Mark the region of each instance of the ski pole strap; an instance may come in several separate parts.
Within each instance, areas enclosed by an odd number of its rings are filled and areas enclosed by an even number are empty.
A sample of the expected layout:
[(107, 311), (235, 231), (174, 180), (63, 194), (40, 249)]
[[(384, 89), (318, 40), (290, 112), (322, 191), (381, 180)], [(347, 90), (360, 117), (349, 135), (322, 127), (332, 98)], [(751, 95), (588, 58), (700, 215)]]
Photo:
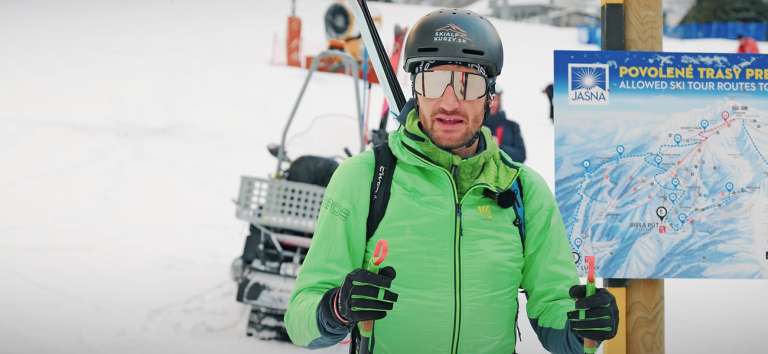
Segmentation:
[(361, 336), (358, 326), (353, 326), (351, 333), (351, 339), (350, 343), (349, 354), (372, 354), (375, 343), (375, 335), (371, 335), (370, 338)]
[(349, 354), (358, 354), (360, 345), (360, 334), (358, 329), (357, 326), (354, 326), (351, 332), (350, 339), (351, 337)]

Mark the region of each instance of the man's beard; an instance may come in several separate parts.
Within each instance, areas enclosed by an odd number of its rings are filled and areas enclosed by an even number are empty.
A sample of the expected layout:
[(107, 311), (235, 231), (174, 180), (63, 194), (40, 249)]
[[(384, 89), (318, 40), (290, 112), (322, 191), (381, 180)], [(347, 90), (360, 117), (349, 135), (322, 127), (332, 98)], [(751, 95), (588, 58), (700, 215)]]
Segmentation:
[(454, 144), (448, 145), (438, 143), (431, 135), (428, 131), (425, 130), (426, 135), (427, 135), (434, 145), (444, 150), (451, 152), (454, 150), (462, 148), (471, 146), (479, 137), (479, 132), (475, 132), (458, 144)]
[[(477, 130), (472, 132), (467, 136), (462, 139), (461, 138), (461, 142), (453, 144), (441, 144), (435, 139), (431, 133), (431, 130), (425, 129), (421, 122), (419, 122), (419, 126), (421, 129), (427, 136), (434, 145), (442, 149), (452, 153), (455, 150), (463, 148), (468, 147), (475, 143), (479, 138), (482, 125)], [(434, 113), (433, 116), (439, 113), (447, 114), (450, 113), (439, 109), (439, 111)], [(466, 120), (469, 125), (469, 118), (462, 114)], [(430, 117), (433, 123), (435, 121), (434, 118)], [(487, 113), (488, 108), (486, 105), (485, 110)]]

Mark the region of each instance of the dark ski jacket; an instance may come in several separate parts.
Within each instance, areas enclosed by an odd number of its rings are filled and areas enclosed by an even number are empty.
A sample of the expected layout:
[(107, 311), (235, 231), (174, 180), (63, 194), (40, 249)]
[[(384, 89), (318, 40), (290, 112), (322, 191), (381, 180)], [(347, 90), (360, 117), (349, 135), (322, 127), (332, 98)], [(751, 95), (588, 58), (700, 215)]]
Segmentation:
[(485, 121), (484, 125), (490, 129), (501, 149), (511, 157), (513, 161), (523, 163), (526, 158), (526, 151), (519, 125), (515, 122), (506, 119), (505, 111), (501, 110), (495, 114), (491, 114)]

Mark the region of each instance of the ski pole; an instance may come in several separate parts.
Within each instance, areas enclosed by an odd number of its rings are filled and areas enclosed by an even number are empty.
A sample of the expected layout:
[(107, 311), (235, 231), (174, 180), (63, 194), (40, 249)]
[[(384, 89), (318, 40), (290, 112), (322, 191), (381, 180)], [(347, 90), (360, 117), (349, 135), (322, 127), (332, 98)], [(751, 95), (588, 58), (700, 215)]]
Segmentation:
[[(367, 270), (374, 273), (378, 273), (380, 266), (383, 262), (388, 254), (388, 242), (381, 238), (376, 244), (373, 256), (366, 267)], [(360, 343), (360, 354), (370, 354), (370, 339), (372, 335), (374, 322), (373, 320), (359, 322), (358, 326), (361, 338)]]
[[(594, 295), (596, 291), (595, 280), (595, 256), (586, 256), (585, 260), (587, 264), (588, 270), (586, 289), (586, 296), (588, 297)], [(592, 354), (596, 352), (598, 344), (597, 341), (584, 338), (584, 354)], [(586, 316), (586, 310), (580, 310), (579, 317), (582, 320), (584, 320)]]

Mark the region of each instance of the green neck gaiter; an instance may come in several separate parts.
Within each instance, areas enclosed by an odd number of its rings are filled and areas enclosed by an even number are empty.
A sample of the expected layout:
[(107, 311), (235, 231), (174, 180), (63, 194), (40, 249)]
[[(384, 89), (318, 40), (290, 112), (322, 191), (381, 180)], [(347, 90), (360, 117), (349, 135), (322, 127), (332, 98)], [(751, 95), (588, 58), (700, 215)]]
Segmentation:
[(457, 188), (458, 195), (461, 199), (468, 189), (474, 185), (479, 184), (489, 185), (498, 190), (507, 188), (516, 175), (516, 171), (505, 167), (501, 161), (498, 145), (488, 129), (484, 126), (481, 130), (478, 146), (478, 151), (472, 156), (465, 158), (445, 150), (435, 145), (420, 126), (417, 110), (415, 109), (408, 114), (405, 127), (404, 138), (410, 145), (429, 158), (431, 162), (451, 173)]

